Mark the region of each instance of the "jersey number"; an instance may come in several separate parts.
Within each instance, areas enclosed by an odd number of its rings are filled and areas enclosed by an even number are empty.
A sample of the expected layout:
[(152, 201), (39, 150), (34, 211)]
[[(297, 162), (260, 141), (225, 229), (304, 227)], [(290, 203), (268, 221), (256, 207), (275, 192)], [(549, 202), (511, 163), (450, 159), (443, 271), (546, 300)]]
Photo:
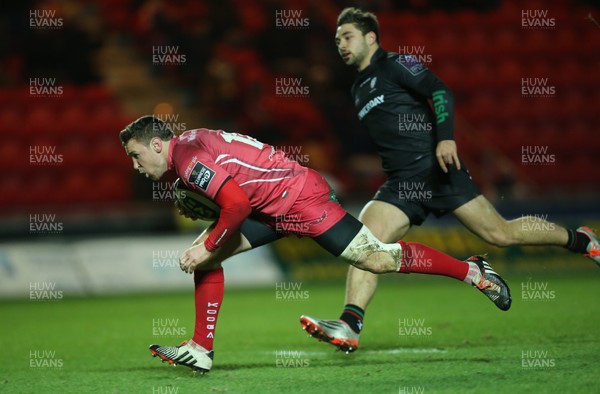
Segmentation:
[(221, 135), (224, 140), (229, 143), (233, 141), (240, 142), (262, 150), (264, 146), (264, 144), (253, 138), (248, 136), (236, 133), (222, 132)]

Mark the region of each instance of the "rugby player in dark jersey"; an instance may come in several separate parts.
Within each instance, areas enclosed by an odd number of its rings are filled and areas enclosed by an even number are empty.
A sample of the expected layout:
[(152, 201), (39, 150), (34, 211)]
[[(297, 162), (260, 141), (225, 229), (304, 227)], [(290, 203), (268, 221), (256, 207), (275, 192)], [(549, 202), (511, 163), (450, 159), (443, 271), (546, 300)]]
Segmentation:
[[(600, 266), (600, 242), (593, 230), (587, 227), (568, 229), (535, 217), (524, 217), (506, 221), (479, 191), (459, 157), (453, 136), (454, 106), (453, 97), (449, 87), (412, 55), (387, 52), (379, 46), (379, 27), (375, 15), (355, 8), (346, 8), (339, 14), (335, 39), (338, 51), (345, 64), (357, 68), (358, 74), (351, 90), (360, 121), (365, 125), (380, 157), (387, 179), (372, 199), (363, 209), (359, 218), (383, 243), (403, 238), (412, 225), (420, 225), (431, 212), (438, 217), (450, 212), (471, 231), (490, 244), (502, 247), (513, 245), (556, 245), (591, 258)], [(314, 337), (332, 344), (348, 353), (357, 349), (365, 311), (376, 290), (378, 279), (376, 275), (350, 267), (348, 273), (345, 306), (339, 320), (321, 320), (306, 316), (301, 317), (302, 327)]]

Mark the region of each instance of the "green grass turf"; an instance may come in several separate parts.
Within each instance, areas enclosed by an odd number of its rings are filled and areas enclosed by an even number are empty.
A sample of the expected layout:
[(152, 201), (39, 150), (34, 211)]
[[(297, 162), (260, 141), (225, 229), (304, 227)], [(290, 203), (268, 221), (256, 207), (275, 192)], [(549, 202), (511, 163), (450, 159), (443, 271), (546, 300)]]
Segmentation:
[[(193, 328), (192, 294), (158, 294), (116, 297), (65, 299), (53, 302), (25, 301), (0, 303), (2, 366), (0, 370), (0, 393), (287, 393), (291, 392), (348, 393), (461, 393), (490, 391), (497, 393), (577, 393), (600, 392), (596, 369), (600, 362), (600, 343), (597, 332), (600, 313), (598, 272), (583, 276), (530, 278), (538, 286), (545, 286), (551, 299), (532, 301), (522, 300), (521, 287), (529, 278), (512, 277), (513, 307), (509, 312), (500, 312), (481, 294), (465, 285), (446, 278), (425, 279), (415, 275), (394, 277), (383, 281), (367, 314), (360, 350), (350, 356), (336, 351), (331, 346), (315, 341), (300, 329), (298, 318), (303, 313), (319, 317), (337, 318), (343, 301), (343, 285), (301, 285), (301, 300), (277, 300), (275, 289), (227, 291), (218, 326), (213, 370), (205, 376), (194, 374), (187, 368), (169, 366), (150, 356), (147, 347), (150, 343), (174, 344), (191, 336)], [(180, 319), (173, 328), (188, 335), (153, 336), (153, 319)], [(31, 367), (31, 352), (54, 352), (54, 364), (61, 360), (62, 367)], [(422, 335), (400, 335), (399, 319), (416, 319), (423, 322)], [(534, 357), (523, 360), (523, 352)], [(534, 367), (522, 367), (530, 361)]]

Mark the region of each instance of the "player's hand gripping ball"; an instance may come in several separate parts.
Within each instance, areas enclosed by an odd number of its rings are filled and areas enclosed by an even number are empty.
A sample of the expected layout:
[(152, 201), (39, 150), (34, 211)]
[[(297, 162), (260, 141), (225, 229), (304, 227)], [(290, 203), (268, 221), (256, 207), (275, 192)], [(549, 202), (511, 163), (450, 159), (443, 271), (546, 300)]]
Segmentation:
[(209, 221), (213, 221), (218, 219), (220, 212), (220, 207), (215, 202), (198, 192), (187, 188), (181, 179), (179, 177), (174, 184), (175, 203), (183, 215), (195, 220), (198, 219)]

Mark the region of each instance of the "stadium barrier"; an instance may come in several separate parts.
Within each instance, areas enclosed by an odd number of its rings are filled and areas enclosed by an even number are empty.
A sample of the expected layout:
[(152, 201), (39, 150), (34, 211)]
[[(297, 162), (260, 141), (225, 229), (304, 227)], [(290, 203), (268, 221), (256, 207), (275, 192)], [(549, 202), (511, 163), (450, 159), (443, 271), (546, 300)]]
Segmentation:
[[(0, 298), (60, 299), (65, 296), (96, 295), (165, 290), (170, 291), (192, 289), (193, 277), (180, 271), (178, 257), (194, 240), (194, 236), (153, 236), (149, 237), (106, 238), (89, 240), (24, 242), (0, 245)], [(274, 262), (270, 248), (261, 248), (232, 258), (225, 265), (226, 287), (266, 286), (282, 280), (283, 274)]]
[[(102, 238), (84, 240), (40, 241), (0, 244), (0, 298), (31, 298), (41, 291), (60, 291), (69, 295), (93, 295), (164, 290), (170, 291), (191, 289), (192, 277), (180, 271), (178, 257), (193, 242), (195, 235), (180, 235), (176, 236), (161, 236)], [(231, 258), (224, 264), (226, 287), (271, 286), (280, 281), (325, 282), (344, 282), (348, 265), (330, 255), (311, 239), (291, 236), (264, 247)], [(597, 270), (595, 264), (562, 248), (549, 246), (497, 248), (486, 243), (459, 225), (429, 225), (414, 228), (405, 239), (424, 243), (458, 258), (465, 258), (472, 254), (488, 253), (491, 261), (496, 269), (504, 274), (555, 273), (573, 273)], [(597, 222), (589, 224), (599, 227)]]

